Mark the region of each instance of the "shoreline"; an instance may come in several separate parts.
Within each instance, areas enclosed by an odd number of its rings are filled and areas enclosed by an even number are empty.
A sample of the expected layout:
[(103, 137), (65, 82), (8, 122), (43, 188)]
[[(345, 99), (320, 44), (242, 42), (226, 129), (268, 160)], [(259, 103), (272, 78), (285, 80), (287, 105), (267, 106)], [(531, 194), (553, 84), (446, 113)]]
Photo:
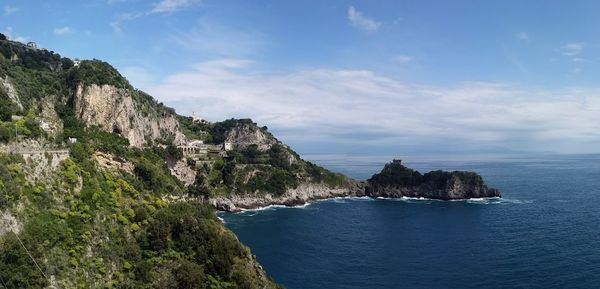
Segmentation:
[(428, 202), (434, 201), (435, 202), (470, 202), (472, 203), (497, 200), (498, 201), (505, 200), (500, 196), (470, 198), (458, 199), (450, 199), (450, 200), (419, 197), (410, 197), (404, 196), (395, 198), (393, 197), (385, 197), (377, 196), (379, 197), (367, 196), (354, 196), (351, 195), (347, 196), (339, 196), (309, 200), (302, 204), (295, 205), (275, 204), (250, 208), (240, 208), (236, 210), (226, 210), (216, 209), (217, 213), (224, 213), (239, 214), (247, 212), (257, 212), (272, 209), (278, 209), (282, 208), (285, 209), (304, 208), (313, 204), (330, 201), (339, 200), (370, 200), (374, 201), (378, 200), (391, 201), (405, 201)]

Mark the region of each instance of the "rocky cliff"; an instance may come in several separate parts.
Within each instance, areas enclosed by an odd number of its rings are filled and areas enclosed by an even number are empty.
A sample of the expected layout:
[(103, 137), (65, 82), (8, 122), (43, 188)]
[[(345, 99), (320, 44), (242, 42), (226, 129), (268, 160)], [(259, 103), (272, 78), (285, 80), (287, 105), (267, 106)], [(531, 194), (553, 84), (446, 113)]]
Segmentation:
[(477, 198), (494, 197), (500, 197), (501, 194), (499, 190), (488, 187), (481, 176), (473, 172), (458, 171), (448, 172), (438, 170), (427, 173), (423, 175), (417, 171), (408, 168), (402, 165), (400, 160), (394, 160), (393, 162), (386, 164), (380, 173), (374, 175), (367, 181), (365, 194), (374, 197), (387, 197), (391, 198), (410, 197), (447, 200)]
[(124, 137), (129, 140), (130, 145), (140, 147), (159, 139), (173, 138), (175, 144), (184, 144), (186, 140), (180, 129), (179, 124), (174, 114), (171, 114), (165, 111), (159, 111), (152, 113), (143, 114), (139, 106), (134, 100), (131, 94), (130, 90), (109, 85), (83, 85), (78, 85), (73, 100), (75, 115), (88, 126), (97, 126), (104, 131), (116, 133)]
[(278, 143), (277, 140), (263, 129), (259, 128), (254, 124), (239, 123), (227, 131), (225, 141), (234, 144), (238, 148), (245, 148), (251, 145), (256, 145), (259, 151), (264, 151), (270, 149), (274, 145)]

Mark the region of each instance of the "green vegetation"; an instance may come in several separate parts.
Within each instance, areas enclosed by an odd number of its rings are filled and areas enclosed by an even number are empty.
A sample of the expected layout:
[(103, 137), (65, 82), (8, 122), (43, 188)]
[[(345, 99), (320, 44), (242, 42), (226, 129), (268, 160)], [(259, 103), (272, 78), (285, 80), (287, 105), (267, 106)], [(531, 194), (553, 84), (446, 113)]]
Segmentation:
[(212, 123), (194, 123), (191, 117), (178, 116), (178, 120), (182, 127), (183, 132), (188, 138), (204, 140), (206, 143), (219, 144), (223, 143), (225, 141), (227, 133), (233, 129), (239, 127), (247, 127), (253, 131), (260, 130), (269, 137), (274, 138), (271, 133), (268, 132), (266, 126), (262, 127), (258, 127), (258, 125), (250, 119), (229, 119), (224, 121)]
[(346, 184), (348, 180), (344, 175), (331, 172), (314, 164), (305, 161), (288, 148), (280, 144), (272, 145), (267, 151), (260, 151), (257, 145), (252, 144), (243, 149), (229, 152), (230, 157), (214, 163), (212, 167), (202, 166), (199, 171), (200, 175), (195, 186), (190, 189), (190, 194), (212, 197), (227, 194), (263, 194), (268, 193), (276, 195), (281, 195), (290, 189), (296, 188), (301, 182), (320, 183), (332, 188), (340, 187)]
[[(163, 157), (167, 149), (134, 149), (124, 148), (127, 159), (135, 163), (135, 174), (100, 171), (91, 157), (93, 141), (76, 143), (72, 147), (72, 157), (63, 162), (56, 179), (48, 184), (29, 185), (25, 182), (19, 159), (7, 156), (0, 157), (0, 209), (13, 208), (17, 202), (27, 209), (20, 213), (25, 221), (20, 237), (47, 276), (53, 275), (68, 288), (277, 288), (257, 268), (249, 251), (215, 218), (214, 209), (202, 204), (186, 203), (167, 204), (160, 196), (182, 194), (182, 186), (168, 173)], [(42, 288), (48, 285), (48, 280), (42, 276), (12, 234), (0, 237), (0, 276), (9, 288)]]
[(385, 165), (381, 172), (372, 176), (368, 181), (371, 183), (381, 186), (407, 187), (416, 186), (420, 185), (423, 181), (423, 175), (419, 172), (412, 169), (408, 168), (401, 164), (401, 160), (394, 160), (394, 161)]
[(23, 195), (23, 190), (27, 187), (22, 169), (21, 168), (22, 159), (15, 156), (5, 155), (0, 155), (0, 212), (11, 206)]
[(41, 129), (33, 114), (30, 113), (26, 116), (20, 119), (11, 121), (0, 121), (0, 143), (5, 143), (15, 139), (17, 135), (21, 138), (37, 138), (41, 137), (45, 135), (44, 131)]
[(120, 88), (132, 88), (128, 81), (114, 68), (108, 63), (98, 60), (86, 60), (80, 62), (79, 66), (70, 69), (66, 77), (67, 82), (71, 88), (73, 88), (80, 84), (87, 85), (111, 85)]
[[(9, 98), (4, 88), (0, 86), (0, 141), (14, 140), (15, 128), (23, 138), (45, 138), (36, 120), (45, 104), (44, 100), (51, 96), (56, 111), (63, 124), (63, 131), (58, 143), (66, 143), (67, 138), (76, 137), (78, 141), (70, 145), (70, 158), (62, 162), (55, 171), (37, 181), (27, 180), (35, 173), (21, 157), (0, 154), (0, 218), (13, 217), (19, 221), (18, 231), (0, 234), (0, 274), (1, 286), (9, 288), (46, 288), (51, 285), (59, 288), (279, 288), (265, 274), (247, 248), (217, 220), (214, 209), (204, 204), (191, 201), (184, 203), (169, 201), (168, 196), (183, 196), (188, 190), (170, 174), (166, 162), (182, 158), (181, 152), (168, 140), (160, 141), (166, 145), (132, 149), (125, 138), (84, 124), (76, 117), (70, 97), (78, 84), (109, 84), (125, 89), (134, 99), (138, 110), (145, 114), (164, 116), (175, 112), (158, 103), (145, 93), (132, 89), (124, 78), (108, 64), (100, 61), (84, 61), (76, 68), (71, 61), (51, 52), (26, 48), (20, 44), (4, 40), (0, 39), (0, 77), (10, 79), (24, 107), (21, 111)], [(235, 170), (232, 160), (221, 160), (208, 172), (216, 188), (233, 185)], [(99, 151), (112, 154), (133, 165), (133, 172), (111, 170), (99, 167), (93, 156)], [(42, 273), (36, 268), (20, 241), (39, 264)], [(14, 120), (11, 115), (17, 115), (22, 117)], [(10, 60), (17, 54), (18, 60)]]
[[(31, 49), (26, 47), (25, 44), (6, 40), (5, 37), (0, 37), (0, 54), (3, 59), (11, 61), (20, 66), (38, 71), (55, 71), (63, 69), (63, 65), (69, 67), (69, 60), (60, 56), (59, 54), (43, 49)], [(10, 60), (15, 56), (16, 56), (16, 60)]]

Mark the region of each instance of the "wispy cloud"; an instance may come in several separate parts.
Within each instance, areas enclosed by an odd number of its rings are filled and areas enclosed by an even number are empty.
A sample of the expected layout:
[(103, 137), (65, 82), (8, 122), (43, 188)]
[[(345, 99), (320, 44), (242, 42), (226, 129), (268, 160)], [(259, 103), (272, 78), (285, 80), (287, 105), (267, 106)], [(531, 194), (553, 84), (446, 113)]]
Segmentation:
[(110, 22), (109, 24), (115, 32), (122, 32), (122, 23), (155, 14), (171, 13), (192, 7), (200, 2), (200, 0), (162, 0), (152, 5), (151, 9), (144, 11), (137, 11), (119, 14), (116, 19)]
[(15, 13), (20, 10), (19, 9), (19, 8), (13, 6), (7, 5), (6, 4), (3, 8), (3, 12), (4, 16), (7, 16)]
[(110, 22), (110, 26), (112, 27), (115, 32), (121, 32), (122, 30), (122, 23), (125, 22), (131, 21), (136, 19), (142, 17), (149, 15), (148, 12), (132, 12), (128, 13), (123, 13), (118, 15), (115, 20), (114, 20)]
[(375, 32), (379, 30), (381, 23), (376, 21), (372, 18), (365, 16), (362, 12), (358, 11), (355, 7), (349, 6), (347, 15), (348, 19), (353, 26), (366, 31), (371, 32)]
[(520, 40), (530, 40), (530, 37), (528, 33), (526, 32), (520, 32), (515, 34), (515, 37)]
[(200, 1), (196, 0), (163, 0), (155, 4), (151, 12), (154, 13), (168, 13), (187, 8), (198, 3)]
[(414, 60), (414, 57), (407, 55), (399, 55), (392, 58), (392, 59), (395, 63), (402, 64), (410, 62)]
[(28, 41), (28, 37), (20, 36), (21, 35), (16, 35), (11, 26), (7, 26), (4, 30), (3, 29), (1, 33), (6, 35), (10, 40), (16, 41), (24, 43)]
[(172, 31), (170, 38), (184, 49), (193, 50), (207, 54), (217, 55), (215, 57), (250, 57), (265, 47), (268, 42), (267, 37), (259, 31), (251, 29), (236, 29), (220, 24), (216, 21), (205, 19), (200, 19), (195, 27), (186, 30)]
[[(567, 43), (566, 45), (562, 46), (560, 50), (563, 55), (567, 57), (573, 62), (579, 65), (587, 61), (582, 55), (584, 51), (585, 44), (580, 42), (573, 42), (571, 43)], [(579, 74), (584, 70), (580, 67), (576, 67), (572, 69), (570, 74), (573, 75)]]
[(75, 31), (75, 30), (68, 26), (63, 26), (65, 27), (59, 27), (54, 29), (53, 32), (56, 35), (61, 36), (74, 33)]
[(324, 69), (306, 70), (283, 74), (259, 74), (248, 72), (249, 60), (226, 59), (200, 63), (190, 70), (170, 76), (159, 85), (148, 88), (149, 92), (186, 114), (196, 111), (213, 120), (220, 120), (231, 117), (250, 117), (281, 132), (286, 140), (317, 140), (327, 142), (345, 142), (357, 145), (417, 145), (425, 143), (435, 143), (460, 147), (468, 144), (482, 148), (497, 146), (514, 149), (555, 150), (567, 151), (578, 145), (593, 143), (600, 145), (600, 89), (566, 89), (553, 91), (496, 83), (466, 83), (455, 86), (432, 86), (411, 84), (367, 70), (340, 70)]
[(583, 43), (568, 43), (561, 48), (562, 53), (566, 56), (573, 58), (578, 56), (581, 55), (584, 50), (584, 46), (585, 47)]
[(120, 70), (125, 77), (127, 78), (130, 83), (136, 87), (144, 90), (145, 89), (156, 83), (156, 76), (150, 71), (146, 67), (136, 66), (129, 66), (121, 69)]

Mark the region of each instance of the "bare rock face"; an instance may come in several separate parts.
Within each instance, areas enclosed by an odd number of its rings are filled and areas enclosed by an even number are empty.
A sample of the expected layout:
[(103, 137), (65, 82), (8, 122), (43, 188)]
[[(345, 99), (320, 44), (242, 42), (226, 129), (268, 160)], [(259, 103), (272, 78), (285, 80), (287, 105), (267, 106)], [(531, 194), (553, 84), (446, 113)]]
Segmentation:
[(7, 75), (6, 79), (0, 77), (0, 83), (10, 99), (22, 110), (23, 106), (21, 102), (18, 94), (16, 90), (12, 84), (9, 80), (8, 76)]
[(156, 112), (159, 114), (143, 114), (143, 108), (137, 105), (127, 89), (123, 89), (108, 85), (99, 86), (97, 85), (88, 85), (90, 86), (79, 85), (74, 96), (74, 108), (77, 117), (89, 126), (97, 126), (104, 131), (117, 133), (128, 139), (131, 146), (140, 147), (151, 141), (172, 136), (176, 145), (181, 145), (185, 143), (186, 139), (180, 128), (179, 124), (174, 115), (164, 112)]
[(174, 176), (186, 186), (190, 186), (195, 182), (197, 174), (195, 170), (190, 167), (185, 160), (179, 160), (174, 163), (169, 163), (169, 169), (172, 175)]
[(266, 133), (261, 129), (255, 126), (246, 124), (240, 124), (233, 128), (227, 133), (225, 141), (234, 144), (238, 148), (244, 148), (248, 146), (253, 144), (258, 146), (258, 150), (263, 151), (270, 149), (273, 145), (277, 143), (277, 140), (270, 135)]
[(22, 223), (17, 220), (16, 217), (11, 214), (7, 212), (0, 212), (0, 236), (2, 236), (10, 232), (17, 234), (19, 233), (22, 227)]
[(112, 154), (105, 153), (101, 152), (95, 152), (94, 158), (98, 163), (101, 167), (110, 170), (119, 171), (123, 171), (133, 175), (134, 173), (134, 168), (135, 168), (134, 164), (119, 157)]

